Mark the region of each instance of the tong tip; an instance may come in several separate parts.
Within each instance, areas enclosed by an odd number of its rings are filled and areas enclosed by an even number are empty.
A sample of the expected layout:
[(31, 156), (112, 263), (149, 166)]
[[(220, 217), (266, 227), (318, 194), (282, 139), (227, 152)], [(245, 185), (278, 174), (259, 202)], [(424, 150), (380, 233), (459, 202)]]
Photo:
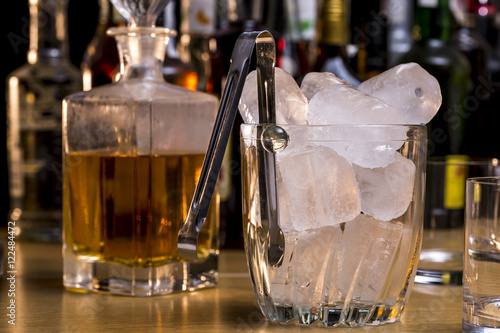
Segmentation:
[(198, 216), (190, 211), (186, 220), (181, 227), (178, 234), (178, 254), (181, 259), (185, 259), (193, 261), (198, 261), (197, 250), (197, 244), (199, 233), (196, 229), (196, 217)]

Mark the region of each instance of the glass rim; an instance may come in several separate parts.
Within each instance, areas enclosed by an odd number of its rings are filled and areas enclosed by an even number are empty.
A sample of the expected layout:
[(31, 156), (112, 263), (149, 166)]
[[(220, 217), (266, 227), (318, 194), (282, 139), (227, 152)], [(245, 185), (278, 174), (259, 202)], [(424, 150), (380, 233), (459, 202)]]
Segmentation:
[[(446, 161), (446, 157), (428, 157), (426, 162), (430, 165), (440, 165), (447, 166), (445, 165), (468, 166), (481, 166), (490, 165), (494, 167), (499, 166), (499, 159), (494, 157), (471, 157), (467, 160), (461, 161), (456, 160), (454, 161)], [(462, 155), (465, 156), (467, 155)]]
[(240, 125), (243, 127), (256, 127), (277, 126), (291, 128), (405, 128), (422, 129), (426, 129), (426, 125), (424, 124), (417, 125), (413, 124), (329, 124), (321, 125), (299, 124), (258, 124), (244, 123)]
[[(319, 133), (325, 133), (324, 137), (319, 137), (313, 136), (307, 139), (299, 134), (300, 139), (309, 142), (345, 142), (345, 141), (365, 143), (368, 142), (396, 142), (423, 141), (427, 141), (427, 129), (426, 125), (383, 124), (344, 124), (322, 125), (317, 125), (277, 124), (251, 124), (243, 123), (240, 128), (240, 135), (243, 140), (263, 140), (261, 135), (269, 126), (276, 126), (282, 128), (287, 134), (291, 141), (295, 135), (302, 132)], [(368, 130), (385, 129), (394, 131), (388, 131), (386, 136), (378, 137), (374, 137), (373, 133), (368, 132)], [(356, 130), (360, 132), (353, 136)], [(367, 131), (365, 136), (362, 131)]]
[(476, 177), (468, 178), (466, 181), (471, 184), (475, 184), (487, 186), (500, 186), (500, 176), (488, 176), (486, 177)]

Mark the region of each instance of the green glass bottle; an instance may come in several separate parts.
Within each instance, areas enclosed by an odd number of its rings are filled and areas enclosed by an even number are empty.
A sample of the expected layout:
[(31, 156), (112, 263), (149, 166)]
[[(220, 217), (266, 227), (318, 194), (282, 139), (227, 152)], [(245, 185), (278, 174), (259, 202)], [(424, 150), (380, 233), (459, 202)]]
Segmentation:
[(452, 18), (449, 6), (448, 0), (417, 0), (415, 6), (415, 19), (413, 31), (415, 42), (410, 51), (401, 58), (400, 63), (415, 62), (419, 64), (438, 80), (441, 88), (442, 100), (442, 106), (428, 125), (428, 148), (429, 160), (437, 159), (447, 163), (445, 177), (433, 177), (433, 173), (429, 170), (427, 182), (426, 202), (442, 202), (437, 209), (426, 205), (425, 220), (424, 225), (431, 228), (458, 227), (463, 224), (464, 191), (460, 191), (460, 186), (465, 183), (466, 172), (461, 169), (468, 158), (465, 154), (464, 139), (468, 95), (471, 84), (471, 68), (470, 63), (463, 53), (452, 42)]

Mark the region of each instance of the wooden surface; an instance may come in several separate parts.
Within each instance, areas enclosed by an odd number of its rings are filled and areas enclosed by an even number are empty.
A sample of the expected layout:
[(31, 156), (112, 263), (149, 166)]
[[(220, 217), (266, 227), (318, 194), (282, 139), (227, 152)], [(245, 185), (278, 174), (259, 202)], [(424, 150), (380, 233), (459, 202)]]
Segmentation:
[(134, 298), (122, 296), (112, 296), (88, 293), (82, 294), (66, 291), (62, 285), (62, 261), (60, 245), (23, 243), (18, 241), (16, 245), (15, 301), (16, 307), (16, 326), (8, 325), (7, 307), (11, 298), (8, 295), (10, 284), (6, 274), (0, 277), (0, 332), (206, 332), (261, 332), (284, 331), (325, 332), (329, 330), (335, 332), (354, 332), (358, 331), (383, 332), (461, 332), (462, 287), (416, 285), (411, 296), (401, 322), (375, 327), (326, 329), (320, 326), (306, 327), (295, 325), (281, 325), (264, 319), (259, 310), (251, 284), (243, 251), (233, 250), (221, 251), (220, 262), (220, 281), (217, 287), (190, 293), (180, 293), (164, 296)]

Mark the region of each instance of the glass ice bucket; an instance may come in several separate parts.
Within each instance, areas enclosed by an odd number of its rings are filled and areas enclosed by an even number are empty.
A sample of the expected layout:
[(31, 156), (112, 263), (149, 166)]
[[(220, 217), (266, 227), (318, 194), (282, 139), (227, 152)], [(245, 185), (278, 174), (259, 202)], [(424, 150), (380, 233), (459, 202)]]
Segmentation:
[(241, 128), (243, 210), (243, 228), (248, 267), (261, 311), (269, 319), (284, 323), (291, 322), (307, 325), (318, 322), (327, 327), (375, 325), (399, 321), (411, 291), (416, 273), (422, 238), (426, 155), (426, 127), (410, 125), (347, 125), (316, 126), (302, 125), (262, 125), (244, 124)]

